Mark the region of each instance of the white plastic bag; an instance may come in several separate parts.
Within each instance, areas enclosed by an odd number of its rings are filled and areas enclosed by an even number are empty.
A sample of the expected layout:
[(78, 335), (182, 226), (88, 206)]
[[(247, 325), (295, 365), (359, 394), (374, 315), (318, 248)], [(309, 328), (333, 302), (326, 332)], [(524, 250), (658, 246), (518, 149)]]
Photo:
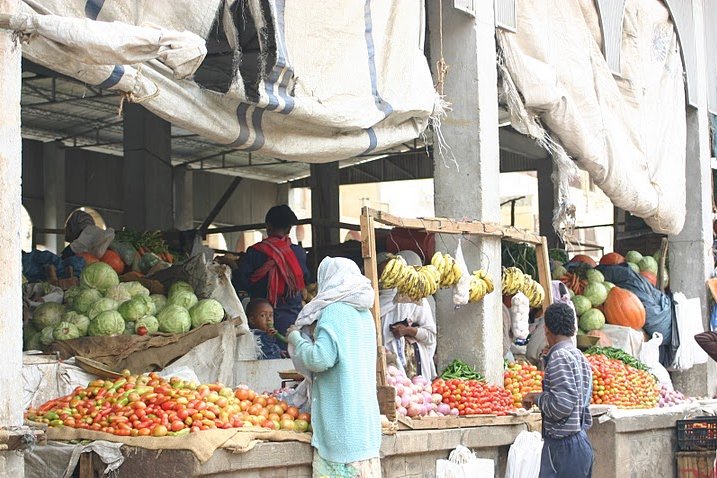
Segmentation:
[(456, 263), (462, 272), (462, 275), (460, 279), (453, 289), (453, 301), (456, 306), (461, 306), (468, 303), (470, 295), (470, 289), (471, 275), (466, 264), (462, 251), (461, 240), (459, 240), (455, 255), (455, 259)]
[(680, 344), (674, 356), (672, 364), (670, 368), (675, 371), (682, 371), (690, 369), (693, 365), (706, 363), (708, 359), (707, 355), (695, 341), (694, 336), (699, 333), (704, 332), (704, 327), (702, 323), (702, 310), (700, 298), (687, 299), (683, 293), (678, 292), (673, 295), (675, 307), (676, 321), (680, 340)]
[(505, 478), (538, 478), (540, 469), (543, 441), (539, 432), (534, 432), (522, 431), (516, 438), (509, 451), (507, 464)]
[(460, 445), (450, 453), (448, 460), (436, 460), (436, 478), (494, 478), (495, 474), (494, 460), (477, 458), (473, 452), (464, 446)]
[(77, 254), (85, 252), (100, 258), (104, 255), (110, 244), (114, 239), (115, 236), (114, 229), (110, 228), (104, 230), (96, 226), (88, 226), (81, 231), (79, 237), (70, 244), (71, 250)]
[(656, 376), (661, 385), (665, 386), (671, 391), (673, 388), (670, 376), (667, 370), (662, 365), (659, 360), (659, 348), (661, 345), (664, 337), (659, 332), (655, 332), (650, 340), (642, 344), (639, 356), (640, 361), (649, 367), (651, 372)]
[(529, 315), (530, 311), (529, 300), (526, 295), (519, 291), (511, 299), (511, 306), (510, 310), (511, 320), (511, 329), (514, 339), (525, 340), (529, 334)]

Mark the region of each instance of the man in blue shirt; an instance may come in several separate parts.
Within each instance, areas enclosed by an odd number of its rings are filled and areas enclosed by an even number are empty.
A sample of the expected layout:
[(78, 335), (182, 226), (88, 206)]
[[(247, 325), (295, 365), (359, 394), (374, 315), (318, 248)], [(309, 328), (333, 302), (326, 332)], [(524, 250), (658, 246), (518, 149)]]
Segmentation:
[(592, 477), (593, 450), (586, 433), (592, 424), (592, 419), (588, 408), (590, 403), (592, 392), (592, 376), (591, 367), (583, 355), (572, 343), (571, 338), (576, 334), (574, 312), (567, 304), (555, 303), (547, 308), (545, 314), (545, 333), (550, 349), (545, 359), (546, 364), (543, 382), (543, 393), (528, 393), (523, 400), (524, 407), (529, 410), (535, 403), (542, 412), (544, 442), (541, 460), (540, 478), (588, 478)]

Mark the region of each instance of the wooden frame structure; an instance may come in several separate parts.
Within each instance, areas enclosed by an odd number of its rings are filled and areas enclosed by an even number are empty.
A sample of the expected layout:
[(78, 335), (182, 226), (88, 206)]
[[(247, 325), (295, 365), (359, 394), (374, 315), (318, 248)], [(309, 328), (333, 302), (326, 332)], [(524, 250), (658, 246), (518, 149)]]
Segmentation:
[[(377, 358), (377, 381), (379, 388), (379, 402), (382, 407), (382, 412), (388, 416), (387, 403), (381, 398), (387, 394), (381, 390), (387, 388), (386, 375), (386, 360), (382, 334), (379, 300), (379, 294), (375, 236), (375, 223), (380, 223), (388, 226), (405, 228), (440, 234), (455, 234), (497, 238), (518, 243), (527, 243), (535, 246), (538, 269), (539, 281), (545, 292), (543, 303), (543, 310), (552, 303), (551, 280), (547, 242), (546, 237), (512, 227), (505, 227), (495, 224), (476, 221), (458, 221), (447, 218), (403, 218), (384, 212), (363, 207), (360, 219), (361, 240), (365, 274), (371, 280), (375, 294), (375, 298), (372, 313), (376, 327), (378, 351)], [(394, 407), (392, 398), (389, 406)]]

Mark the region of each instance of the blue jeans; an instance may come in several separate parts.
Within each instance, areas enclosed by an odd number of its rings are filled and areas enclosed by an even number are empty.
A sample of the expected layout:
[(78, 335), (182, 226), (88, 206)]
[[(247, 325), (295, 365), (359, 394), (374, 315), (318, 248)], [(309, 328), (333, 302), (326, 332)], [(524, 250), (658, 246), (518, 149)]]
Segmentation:
[(574, 435), (560, 439), (555, 439), (548, 437), (544, 437), (544, 443), (541, 458), (540, 478), (592, 478), (593, 450), (584, 430)]

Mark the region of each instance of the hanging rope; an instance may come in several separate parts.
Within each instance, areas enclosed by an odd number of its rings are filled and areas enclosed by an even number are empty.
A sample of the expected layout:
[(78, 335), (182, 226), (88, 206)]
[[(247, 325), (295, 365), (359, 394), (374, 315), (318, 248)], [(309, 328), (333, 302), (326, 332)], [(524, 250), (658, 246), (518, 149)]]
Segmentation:
[(139, 96), (135, 95), (134, 91), (138, 91), (141, 87), (143, 78), (142, 73), (142, 65), (140, 64), (137, 69), (137, 72), (135, 78), (135, 83), (131, 91), (121, 92), (120, 102), (118, 109), (118, 116), (122, 116), (125, 102), (139, 104), (152, 99), (159, 95), (159, 88), (157, 84), (150, 80), (155, 89), (154, 93), (143, 96)]
[(443, 0), (439, 0), (439, 41), (440, 57), (436, 64), (436, 68), (437, 82), (435, 86), (436, 89), (442, 97), (444, 94), (444, 88), (445, 78), (449, 69), (449, 66), (445, 60), (444, 56), (443, 37)]

